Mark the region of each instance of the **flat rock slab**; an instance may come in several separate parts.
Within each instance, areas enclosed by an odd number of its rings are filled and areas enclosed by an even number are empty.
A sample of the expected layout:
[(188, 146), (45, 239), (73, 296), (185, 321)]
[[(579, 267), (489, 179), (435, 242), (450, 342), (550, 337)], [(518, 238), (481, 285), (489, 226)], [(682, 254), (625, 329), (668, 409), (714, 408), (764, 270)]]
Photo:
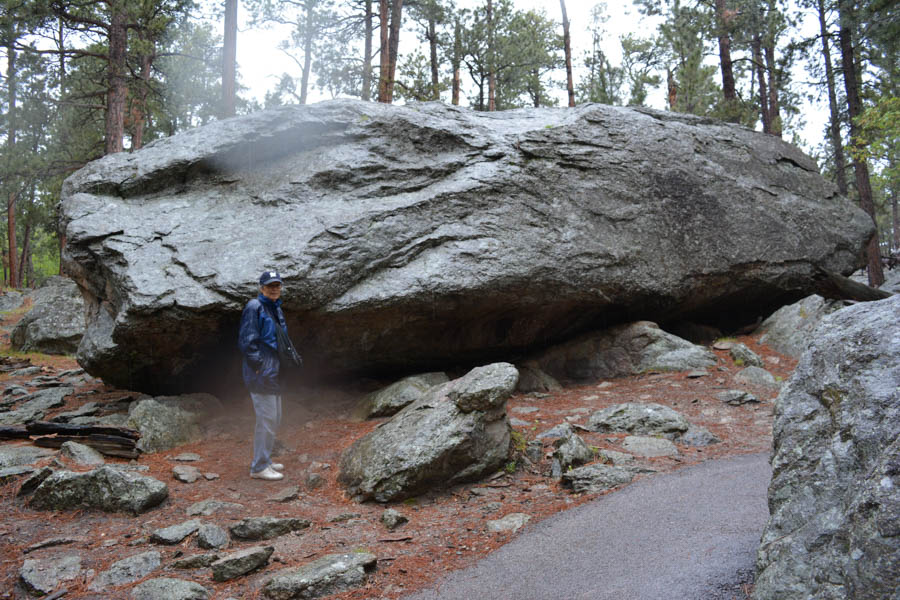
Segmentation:
[(281, 570), (264, 585), (262, 593), (264, 597), (273, 600), (287, 600), (295, 598), (311, 599), (352, 589), (364, 585), (369, 573), (375, 568), (377, 560), (376, 555), (366, 552), (356, 552), (347, 554), (330, 554), (300, 567)]
[(709, 599), (722, 597), (718, 592), (723, 585), (732, 583), (738, 571), (753, 571), (760, 535), (768, 518), (766, 492), (771, 474), (767, 453), (708, 462), (638, 481), (623, 489), (540, 521), (473, 566), (448, 574), (431, 589), (407, 596), (402, 600), (470, 600), (474, 598), (513, 598), (523, 600), (544, 600), (550, 598), (613, 600)]
[(642, 435), (671, 434), (676, 435), (686, 432), (690, 428), (690, 424), (684, 416), (669, 407), (653, 403), (626, 403), (608, 407), (592, 414), (588, 420), (587, 427), (590, 431), (615, 433), (624, 432)]
[(641, 436), (627, 436), (623, 441), (623, 447), (627, 452), (638, 456), (647, 457), (673, 456), (678, 454), (677, 446), (667, 439)]
[(172, 578), (157, 578), (143, 582), (132, 589), (130, 599), (135, 600), (209, 600), (212, 596), (208, 590), (196, 582)]
[(751, 366), (743, 369), (734, 376), (735, 381), (739, 383), (762, 386), (774, 389), (779, 389), (781, 385), (770, 372), (762, 368)]
[(531, 520), (531, 516), (523, 513), (511, 513), (500, 519), (487, 521), (485, 525), (486, 531), (490, 533), (515, 533)]
[(195, 483), (202, 475), (198, 468), (190, 465), (178, 465), (173, 468), (173, 477), (177, 480), (184, 483)]
[(180, 524), (174, 525), (154, 531), (150, 537), (150, 541), (154, 543), (169, 545), (178, 544), (187, 537), (200, 529), (202, 522), (198, 519), (193, 519)]
[(104, 591), (108, 588), (134, 582), (147, 576), (158, 568), (161, 563), (161, 554), (155, 551), (151, 551), (132, 556), (113, 563), (110, 568), (97, 574), (88, 588), (93, 591)]
[(244, 505), (237, 503), (216, 500), (214, 499), (207, 499), (190, 505), (186, 510), (187, 516), (210, 516), (214, 514), (225, 513), (234, 513), (239, 512), (245, 509)]
[(81, 557), (75, 553), (63, 556), (41, 559), (26, 559), (19, 571), (19, 582), (30, 594), (38, 596), (49, 594), (56, 590), (60, 583), (74, 579), (81, 573)]
[(739, 406), (747, 404), (757, 404), (761, 402), (755, 395), (743, 390), (727, 390), (716, 394), (717, 399), (726, 404), (733, 406)]
[(629, 483), (633, 480), (635, 473), (631, 468), (624, 468), (599, 464), (590, 464), (567, 471), (561, 475), (564, 484), (570, 486), (575, 493), (596, 493), (604, 491)]
[(230, 580), (247, 574), (268, 564), (268, 560), (274, 551), (274, 546), (257, 546), (227, 555), (211, 564), (213, 580), (218, 582)]
[(311, 524), (309, 520), (298, 518), (253, 517), (244, 519), (230, 527), (231, 536), (244, 540), (261, 540), (270, 539), (308, 528)]
[(138, 514), (155, 507), (168, 497), (168, 487), (163, 483), (151, 477), (131, 473), (108, 466), (104, 466), (82, 474), (68, 471), (57, 471), (45, 479), (37, 488), (29, 503), (32, 508), (47, 510), (75, 510), (85, 508), (99, 509), (108, 512), (127, 512)]
[(0, 413), (0, 425), (15, 425), (43, 419), (47, 412), (52, 409), (62, 407), (64, 403), (64, 398), (74, 392), (74, 387), (57, 387), (37, 391), (20, 399), (21, 404), (14, 410), (8, 412)]

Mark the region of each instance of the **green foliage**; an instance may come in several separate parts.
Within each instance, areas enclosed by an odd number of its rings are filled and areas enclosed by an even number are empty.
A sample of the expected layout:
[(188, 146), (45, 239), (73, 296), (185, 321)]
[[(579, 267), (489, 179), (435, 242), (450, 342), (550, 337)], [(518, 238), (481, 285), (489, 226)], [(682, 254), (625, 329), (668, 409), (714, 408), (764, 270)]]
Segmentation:
[(514, 474), (517, 468), (517, 462), (515, 461), (511, 461), (504, 466), (504, 471), (508, 474)]
[(520, 452), (524, 452), (526, 448), (527, 444), (527, 440), (523, 434), (517, 431), (512, 431), (510, 436), (511, 438), (511, 444), (514, 450)]

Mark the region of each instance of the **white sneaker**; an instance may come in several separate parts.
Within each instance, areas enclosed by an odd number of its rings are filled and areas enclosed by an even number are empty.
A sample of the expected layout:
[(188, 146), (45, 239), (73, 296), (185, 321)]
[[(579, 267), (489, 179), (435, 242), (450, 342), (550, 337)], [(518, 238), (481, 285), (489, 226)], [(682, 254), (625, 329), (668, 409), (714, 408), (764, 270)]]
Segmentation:
[(274, 470), (270, 467), (268, 467), (258, 472), (251, 472), (250, 477), (253, 478), (266, 480), (271, 481), (279, 480), (283, 479), (284, 475)]
[(269, 466), (273, 469), (280, 472), (284, 470), (284, 465), (281, 463), (273, 463)]

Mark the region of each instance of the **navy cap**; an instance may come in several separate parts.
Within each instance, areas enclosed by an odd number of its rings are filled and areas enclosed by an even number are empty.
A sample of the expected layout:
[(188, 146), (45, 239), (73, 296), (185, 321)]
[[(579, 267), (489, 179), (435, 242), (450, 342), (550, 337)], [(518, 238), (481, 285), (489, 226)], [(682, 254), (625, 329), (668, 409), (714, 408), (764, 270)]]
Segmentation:
[(276, 271), (266, 271), (262, 273), (259, 279), (259, 285), (264, 286), (270, 284), (274, 282), (283, 283), (280, 274)]

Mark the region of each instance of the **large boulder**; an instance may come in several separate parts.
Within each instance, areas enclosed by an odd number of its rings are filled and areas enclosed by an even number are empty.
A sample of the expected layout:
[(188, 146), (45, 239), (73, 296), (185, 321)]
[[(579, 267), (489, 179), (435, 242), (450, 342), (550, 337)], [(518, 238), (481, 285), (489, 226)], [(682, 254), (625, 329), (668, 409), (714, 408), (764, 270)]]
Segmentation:
[(799, 149), (777, 138), (713, 120), (646, 109), (591, 105), (485, 113), (434, 103), (399, 106), (338, 99), (311, 105), (284, 107), (218, 122), (152, 143), (137, 152), (111, 154), (74, 173), (64, 184), (60, 223), (68, 240), (63, 259), (67, 272), (82, 286), (88, 305), (88, 327), (77, 356), (86, 370), (112, 384), (147, 391), (203, 388), (207, 368), (221, 380), (223, 352), (234, 353), (237, 323), (245, 301), (256, 295), (257, 274), (264, 268), (277, 268), (286, 279), (285, 312), (309, 373), (386, 370), (414, 372), (452, 363), (483, 364), (566, 339), (599, 325), (643, 318), (657, 320), (717, 314), (742, 320), (810, 294), (818, 267), (845, 274), (862, 265), (862, 252), (874, 229), (870, 218), (843, 198)]
[(342, 456), (338, 479), (358, 501), (373, 499), (380, 502), (401, 500), (437, 487), (475, 479), (500, 467), (509, 455), (510, 428), (506, 415), (506, 401), (515, 389), (519, 372), (509, 363), (496, 363), (474, 369), (461, 378), (435, 388), (425, 397), (403, 409), (389, 421), (354, 443)]
[(36, 351), (51, 354), (75, 354), (85, 330), (85, 305), (81, 292), (75, 282), (66, 277), (52, 276), (42, 286), (30, 294), (34, 306), (23, 317), (12, 331), (10, 340), (13, 348), (23, 351)]
[(35, 491), (30, 502), (31, 508), (47, 510), (60, 510), (97, 509), (107, 512), (126, 512), (134, 514), (140, 514), (158, 505), (168, 497), (168, 489), (165, 484), (151, 477), (132, 473), (109, 466), (102, 467), (86, 472), (57, 471), (45, 479)]
[(780, 308), (762, 322), (756, 333), (763, 333), (759, 341), (771, 347), (781, 353), (797, 358), (801, 356), (808, 346), (812, 333), (824, 317), (842, 308), (845, 304), (839, 300), (827, 300), (818, 295), (811, 295), (797, 302)]
[(217, 398), (209, 394), (196, 393), (170, 397), (142, 398), (131, 403), (126, 425), (139, 431), (142, 435), (136, 446), (142, 451), (149, 453), (167, 450), (185, 444), (203, 439), (206, 432), (206, 426), (212, 418), (221, 408), (221, 404)]
[(855, 305), (828, 316), (822, 322), (796, 370), (775, 401), (773, 476), (769, 489), (770, 519), (763, 535), (758, 556), (758, 575), (753, 598), (760, 600), (775, 600), (800, 598), (874, 600), (895, 599), (900, 588), (900, 318), (900, 297)]

